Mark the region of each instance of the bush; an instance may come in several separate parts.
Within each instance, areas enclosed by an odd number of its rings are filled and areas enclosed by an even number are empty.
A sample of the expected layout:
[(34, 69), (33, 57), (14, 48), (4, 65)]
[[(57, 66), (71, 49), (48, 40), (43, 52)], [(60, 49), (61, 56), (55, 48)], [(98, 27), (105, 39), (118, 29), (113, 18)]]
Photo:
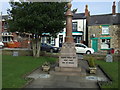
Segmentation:
[(89, 63), (90, 68), (91, 67), (95, 67), (96, 66), (95, 63), (95, 58), (92, 56), (90, 56), (88, 61)]

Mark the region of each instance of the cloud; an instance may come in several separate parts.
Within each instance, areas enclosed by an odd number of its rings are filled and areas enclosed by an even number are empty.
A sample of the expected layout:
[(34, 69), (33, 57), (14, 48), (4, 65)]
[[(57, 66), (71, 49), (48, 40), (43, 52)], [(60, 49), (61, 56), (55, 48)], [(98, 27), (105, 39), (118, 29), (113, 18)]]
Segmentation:
[(18, 2), (20, 0), (0, 0), (0, 2), (6, 2), (13, 1)]
[(9, 2), (9, 0), (0, 0), (0, 2)]

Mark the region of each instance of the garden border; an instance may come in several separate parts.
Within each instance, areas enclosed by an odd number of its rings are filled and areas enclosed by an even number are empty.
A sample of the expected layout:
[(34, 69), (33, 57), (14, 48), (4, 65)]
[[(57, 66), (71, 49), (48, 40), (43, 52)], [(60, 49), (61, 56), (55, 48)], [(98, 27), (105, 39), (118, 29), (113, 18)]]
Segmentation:
[[(97, 64), (96, 67), (98, 67), (108, 79), (110, 81), (97, 81), (98, 87), (101, 89), (99, 90), (103, 89), (101, 87), (103, 83), (108, 84), (106, 85), (112, 84), (113, 81), (109, 75), (105, 72), (101, 66)], [(88, 60), (86, 60), (88, 64), (89, 66), (89, 64)]]
[(23, 88), (24, 88), (28, 85), (34, 81), (34, 78), (28, 78), (27, 76), (29, 75), (38, 69), (40, 69), (42, 67), (40, 66), (34, 69), (30, 72), (27, 73), (22, 76), (24, 79), (25, 80), (26, 80), (30, 79), (31, 80), (26, 82), (28, 83), (24, 83), (26, 84), (20, 87)]
[(104, 74), (109, 80), (110, 81), (99, 81), (97, 82), (100, 88), (101, 88), (101, 87), (103, 83), (108, 85), (111, 84), (112, 84), (113, 80), (111, 78), (103, 69), (100, 65), (97, 65), (98, 68), (101, 69), (101, 70)]

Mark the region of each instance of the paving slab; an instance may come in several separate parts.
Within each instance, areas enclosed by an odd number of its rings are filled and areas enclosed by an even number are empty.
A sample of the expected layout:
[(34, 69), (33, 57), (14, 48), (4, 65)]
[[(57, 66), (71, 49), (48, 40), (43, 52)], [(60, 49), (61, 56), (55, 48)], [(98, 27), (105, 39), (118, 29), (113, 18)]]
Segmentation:
[[(26, 88), (95, 88), (99, 89), (98, 84), (97, 86), (98, 77), (102, 78), (101, 80), (103, 79), (107, 81), (108, 80), (99, 68), (97, 70), (97, 74), (89, 74), (85, 71), (87, 71), (88, 67), (88, 63), (84, 60), (79, 60), (79, 65), (81, 68), (81, 73), (85, 73), (85, 72), (88, 74), (82, 75), (69, 75), (61, 74), (63, 75), (51, 73), (45, 72), (43, 72), (40, 68), (36, 70), (26, 77), (29, 78), (34, 78), (34, 81), (30, 83), (30, 84), (25, 87)], [(97, 79), (95, 80), (85, 78), (90, 76), (95, 77), (97, 77)], [(56, 71), (52, 70), (50, 71), (54, 72)]]

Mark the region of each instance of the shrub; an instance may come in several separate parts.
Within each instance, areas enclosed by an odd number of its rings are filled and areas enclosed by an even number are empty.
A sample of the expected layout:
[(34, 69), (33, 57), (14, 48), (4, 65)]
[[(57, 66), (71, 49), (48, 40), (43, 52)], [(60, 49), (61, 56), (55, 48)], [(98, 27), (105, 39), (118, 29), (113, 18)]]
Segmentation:
[(46, 62), (43, 63), (43, 66), (49, 66), (50, 64), (50, 63), (46, 61)]
[(95, 67), (96, 66), (95, 63), (95, 58), (92, 56), (90, 56), (88, 61), (89, 63), (90, 68), (91, 67)]

